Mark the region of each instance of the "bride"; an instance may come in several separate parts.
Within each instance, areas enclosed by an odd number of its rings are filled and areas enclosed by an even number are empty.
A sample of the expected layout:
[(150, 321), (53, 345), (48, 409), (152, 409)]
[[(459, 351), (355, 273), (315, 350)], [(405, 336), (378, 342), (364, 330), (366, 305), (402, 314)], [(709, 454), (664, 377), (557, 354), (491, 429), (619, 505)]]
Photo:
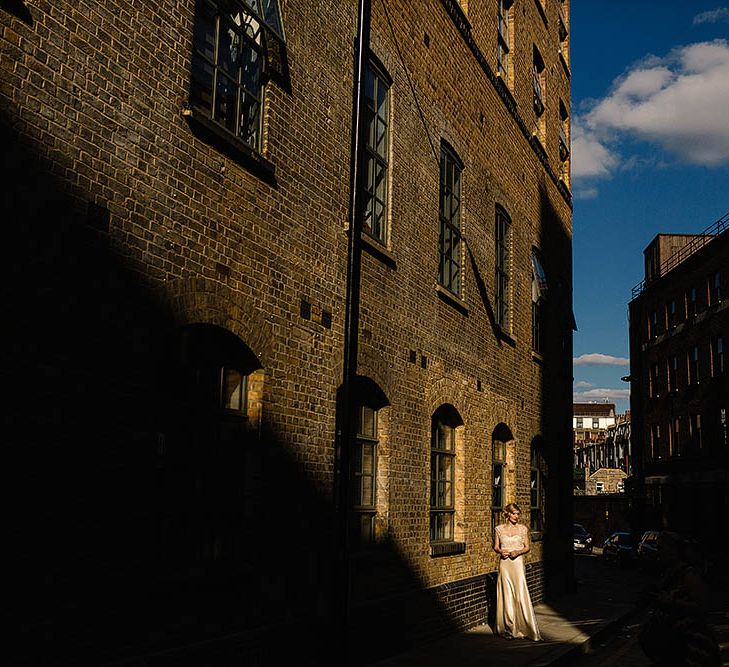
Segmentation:
[(523, 556), (530, 550), (529, 532), (526, 526), (519, 524), (520, 508), (516, 503), (510, 503), (505, 508), (506, 522), (496, 527), (493, 547), (500, 557), (497, 585), (496, 634), (509, 638), (527, 638), (537, 641), (541, 639), (526, 582), (525, 567)]

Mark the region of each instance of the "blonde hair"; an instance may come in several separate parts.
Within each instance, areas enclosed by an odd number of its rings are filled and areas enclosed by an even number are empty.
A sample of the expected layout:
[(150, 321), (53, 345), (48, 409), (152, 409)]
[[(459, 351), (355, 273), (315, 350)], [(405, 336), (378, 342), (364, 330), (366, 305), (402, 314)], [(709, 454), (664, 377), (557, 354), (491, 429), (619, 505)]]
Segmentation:
[(503, 510), (504, 514), (509, 514), (513, 512), (517, 512), (521, 515), (521, 510), (519, 506), (515, 503), (513, 502), (506, 505)]

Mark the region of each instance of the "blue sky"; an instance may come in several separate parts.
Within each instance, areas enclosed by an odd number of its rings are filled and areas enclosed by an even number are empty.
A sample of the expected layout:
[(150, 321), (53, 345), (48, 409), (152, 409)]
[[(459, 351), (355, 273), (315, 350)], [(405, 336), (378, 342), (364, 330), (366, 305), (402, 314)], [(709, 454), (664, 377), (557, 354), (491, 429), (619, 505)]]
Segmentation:
[(578, 329), (574, 337), (574, 399), (581, 402), (610, 400), (621, 413), (629, 408), (628, 385), (619, 379), (629, 373), (627, 307), (632, 287), (643, 279), (643, 249), (659, 232), (698, 233), (729, 211), (729, 2), (621, 0), (598, 2), (572, 0), (571, 9), (572, 122), (574, 306)]

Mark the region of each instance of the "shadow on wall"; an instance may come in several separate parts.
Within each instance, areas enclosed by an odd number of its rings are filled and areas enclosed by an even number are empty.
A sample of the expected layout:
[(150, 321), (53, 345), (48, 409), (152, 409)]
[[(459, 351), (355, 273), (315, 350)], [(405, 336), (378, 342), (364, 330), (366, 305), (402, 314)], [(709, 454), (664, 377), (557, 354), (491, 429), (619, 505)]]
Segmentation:
[[(265, 425), (261, 432), (235, 414), (235, 377), (230, 376), (225, 415), (199, 397), (212, 362), (256, 371), (256, 357), (230, 333), (210, 327), (180, 331), (136, 266), (124, 259), (107, 232), (110, 217), (103, 207), (79, 203), (51, 174), (49, 166), (0, 118), (3, 190), (0, 215), (5, 224), (2, 296), (4, 319), (0, 366), (2, 385), (11, 389), (3, 407), (3, 459), (8, 497), (5, 543), (11, 547), (13, 591), (6, 595), (13, 665), (131, 664), (166, 665), (280, 664), (294, 656), (298, 664), (348, 663), (353, 664), (402, 649), (428, 631), (448, 635), (456, 626), (389, 542), (360, 561), (359, 569), (388, 578), (410, 594), (393, 605), (387, 628), (376, 617), (361, 617), (349, 637), (351, 649), (343, 648), (331, 602), (342, 583), (335, 580), (332, 504), (307, 481), (287, 444)], [(216, 360), (205, 355), (214, 348)]]
[(547, 295), (541, 310), (542, 339), (545, 345), (541, 357), (543, 383), (541, 388), (542, 412), (545, 416), (545, 427), (539, 452), (546, 470), (545, 508), (543, 549), (545, 577), (544, 597), (549, 600), (574, 589), (573, 520), (573, 501), (571, 480), (573, 463), (571, 417), (572, 411), (572, 332), (573, 328), (571, 280), (572, 270), (571, 239), (562, 224), (545, 185), (541, 183), (538, 189), (540, 208), (539, 253), (546, 263)]
[(25, 0), (0, 0), (0, 8), (13, 15), (28, 25), (33, 26), (33, 18), (30, 10), (24, 1)]

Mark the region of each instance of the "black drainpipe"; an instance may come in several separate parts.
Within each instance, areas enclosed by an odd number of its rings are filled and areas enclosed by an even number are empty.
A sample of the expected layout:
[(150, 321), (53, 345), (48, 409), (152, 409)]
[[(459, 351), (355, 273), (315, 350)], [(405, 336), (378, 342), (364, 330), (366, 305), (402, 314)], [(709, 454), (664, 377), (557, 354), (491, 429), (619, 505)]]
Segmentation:
[(339, 642), (343, 650), (340, 655), (341, 664), (349, 664), (348, 622), (349, 618), (350, 577), (349, 553), (350, 465), (352, 445), (355, 436), (354, 407), (354, 385), (357, 371), (361, 268), (362, 180), (361, 142), (363, 138), (362, 124), (366, 112), (365, 89), (365, 75), (368, 61), (371, 20), (371, 0), (358, 0), (358, 29), (356, 39), (353, 96), (352, 141), (350, 163), (350, 204), (347, 269), (347, 283), (343, 359), (343, 374), (339, 408), (340, 431), (335, 453), (335, 498), (337, 513), (337, 563), (338, 575), (334, 583), (337, 605), (334, 611), (339, 628)]

